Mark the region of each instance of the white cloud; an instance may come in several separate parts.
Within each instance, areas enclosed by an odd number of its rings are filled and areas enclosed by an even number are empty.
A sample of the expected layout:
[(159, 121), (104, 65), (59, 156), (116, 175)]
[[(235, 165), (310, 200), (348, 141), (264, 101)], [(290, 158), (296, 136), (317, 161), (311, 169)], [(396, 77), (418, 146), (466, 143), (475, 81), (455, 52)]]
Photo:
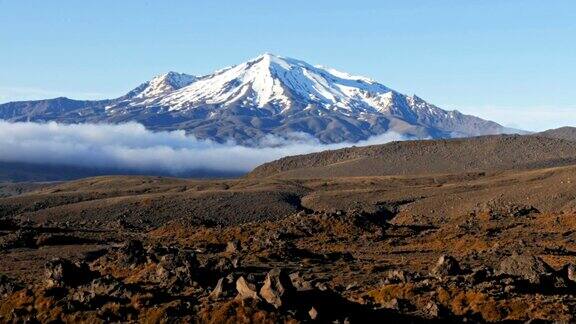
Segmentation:
[[(200, 140), (181, 131), (163, 132), (152, 132), (136, 122), (118, 125), (102, 124), (74, 124), (70, 125), (54, 123), (11, 123), (0, 120), (0, 161), (9, 162), (20, 162), (100, 168), (114, 168), (141, 171), (158, 171), (179, 174), (198, 169), (232, 172), (246, 172), (263, 163), (289, 155), (302, 154), (331, 149), (341, 148), (352, 144), (344, 143), (325, 145), (318, 142), (315, 138), (305, 134), (295, 134), (287, 139), (273, 136), (268, 136), (261, 141), (258, 147), (247, 147), (229, 143), (218, 143), (208, 140)], [(358, 146), (384, 143), (405, 138), (395, 133), (387, 133), (353, 144)]]

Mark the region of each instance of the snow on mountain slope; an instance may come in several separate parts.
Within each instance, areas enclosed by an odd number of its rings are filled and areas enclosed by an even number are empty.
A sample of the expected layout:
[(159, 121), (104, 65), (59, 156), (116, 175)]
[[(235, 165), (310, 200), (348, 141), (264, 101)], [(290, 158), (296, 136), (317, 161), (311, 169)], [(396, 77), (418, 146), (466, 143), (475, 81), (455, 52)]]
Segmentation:
[(167, 130), (182, 129), (199, 137), (222, 141), (233, 139), (240, 143), (251, 145), (267, 135), (289, 136), (293, 133), (306, 133), (325, 143), (348, 141), (353, 142), (391, 131), (412, 137), (429, 138), (470, 136), (503, 133), (507, 130), (498, 124), (454, 111), (443, 110), (415, 96), (406, 96), (366, 77), (356, 76), (321, 66), (314, 66), (300, 60), (278, 56), (266, 53), (246, 62), (200, 77), (172, 72), (154, 78), (119, 98), (95, 103), (77, 103), (69, 109), (52, 110), (50, 101), (42, 103), (42, 109), (38, 109), (36, 102), (11, 104), (9, 118), (16, 120), (55, 120), (65, 122), (117, 122), (137, 121), (154, 130)]
[(295, 102), (320, 104), (325, 107), (335, 107), (347, 110), (361, 107), (365, 110), (374, 111), (369, 105), (363, 104), (357, 107), (362, 97), (371, 93), (387, 93), (389, 89), (367, 78), (355, 77), (333, 70), (327, 70), (312, 66), (302, 61), (276, 56), (269, 54), (265, 54), (245, 63), (219, 71), (213, 74), (201, 78), (196, 82), (164, 97), (160, 100), (158, 104), (169, 106), (175, 110), (188, 108), (206, 104), (221, 104), (225, 106), (237, 103), (261, 108), (269, 105), (274, 106), (280, 111), (290, 108)]
[[(144, 98), (148, 100), (132, 102), (133, 106), (154, 104), (163, 107), (167, 107), (171, 111), (180, 111), (214, 104), (222, 108), (238, 105), (255, 108), (265, 108), (273, 112), (286, 114), (314, 106), (318, 106), (333, 111), (339, 111), (349, 116), (363, 114), (391, 114), (413, 119), (417, 119), (417, 115), (452, 117), (450, 113), (429, 104), (416, 96), (408, 97), (392, 90), (366, 77), (355, 76), (329, 68), (314, 66), (302, 61), (266, 53), (244, 63), (224, 69), (202, 77), (190, 79), (190, 82), (179, 87), (163, 87), (158, 85), (162, 77), (158, 77), (149, 82), (150, 86), (134, 98)], [(317, 110), (317, 114), (322, 115), (323, 111)]]
[(167, 73), (157, 76), (130, 92), (129, 98), (133, 100), (150, 98), (154, 98), (165, 95), (189, 85), (199, 79), (195, 76), (171, 71)]
[(154, 78), (150, 81), (148, 86), (136, 97), (144, 98), (149, 97), (153, 97), (168, 93), (175, 90), (182, 88), (191, 84), (197, 80), (195, 76), (173, 72), (170, 72), (163, 75), (158, 76)]

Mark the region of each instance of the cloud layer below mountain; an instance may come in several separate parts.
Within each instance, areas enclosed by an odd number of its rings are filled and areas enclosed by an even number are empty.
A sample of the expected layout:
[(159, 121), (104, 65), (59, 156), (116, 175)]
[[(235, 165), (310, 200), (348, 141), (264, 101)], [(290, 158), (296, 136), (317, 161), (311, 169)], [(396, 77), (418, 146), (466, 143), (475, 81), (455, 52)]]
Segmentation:
[(0, 121), (0, 162), (19, 162), (104, 169), (117, 169), (141, 172), (157, 172), (179, 175), (196, 170), (207, 170), (219, 172), (236, 173), (246, 172), (263, 163), (287, 156), (340, 148), (352, 145), (360, 146), (377, 144), (406, 139), (395, 133), (383, 134), (358, 143), (321, 144), (314, 138), (306, 134), (298, 133), (286, 138), (268, 136), (261, 140), (256, 147), (239, 146), (232, 142), (222, 143), (198, 139), (182, 131), (160, 132), (152, 132), (140, 124), (130, 123), (117, 125), (103, 124), (83, 124), (33, 123), (29, 122), (15, 123)]

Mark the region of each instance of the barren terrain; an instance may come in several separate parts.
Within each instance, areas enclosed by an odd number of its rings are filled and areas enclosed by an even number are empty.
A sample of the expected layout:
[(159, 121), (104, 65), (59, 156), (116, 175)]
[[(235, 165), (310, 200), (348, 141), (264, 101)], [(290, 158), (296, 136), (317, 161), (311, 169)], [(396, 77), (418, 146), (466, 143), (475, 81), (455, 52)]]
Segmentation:
[[(226, 180), (194, 180), (158, 177), (108, 176), (4, 190), (0, 203), (0, 322), (34, 321), (247, 323), (252, 322), (383, 322), (466, 321), (483, 322), (542, 320), (572, 322), (576, 311), (576, 186), (573, 144), (567, 140), (516, 136), (467, 140), (395, 143), (384, 146), (343, 150), (281, 160), (260, 168), (245, 178)], [(414, 159), (403, 160), (407, 148), (418, 154), (422, 166), (418, 168)], [(503, 155), (512, 148), (517, 148), (517, 154)], [(475, 155), (466, 154), (473, 146)]]

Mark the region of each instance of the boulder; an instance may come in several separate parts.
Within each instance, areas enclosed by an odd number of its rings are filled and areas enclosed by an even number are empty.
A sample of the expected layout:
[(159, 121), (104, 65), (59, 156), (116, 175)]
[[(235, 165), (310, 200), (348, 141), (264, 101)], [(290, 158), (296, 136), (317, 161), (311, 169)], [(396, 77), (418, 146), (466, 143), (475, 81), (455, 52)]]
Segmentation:
[(313, 306), (308, 312), (309, 315), (312, 320), (316, 320), (318, 317), (318, 312)]
[(346, 291), (353, 290), (357, 288), (358, 286), (357, 282), (354, 282), (347, 284), (345, 288)]
[(543, 278), (551, 275), (554, 271), (551, 267), (538, 257), (532, 255), (522, 254), (523, 255), (514, 254), (503, 259), (500, 264), (498, 274), (520, 277), (528, 281), (533, 284), (540, 284)]
[(493, 274), (493, 270), (485, 266), (479, 266), (481, 267), (474, 268), (468, 278), (471, 283), (475, 285), (479, 284), (486, 281)]
[(231, 260), (227, 258), (220, 258), (217, 262), (215, 266), (214, 265), (214, 270), (215, 270), (222, 273), (225, 272), (229, 272), (234, 268), (235, 268)]
[(299, 272), (296, 272), (289, 275), (289, 276), (294, 286), (297, 290), (302, 291), (312, 290), (313, 286), (311, 282), (309, 281), (304, 280), (301, 276)]
[(386, 275), (385, 282), (390, 283), (406, 283), (412, 280), (412, 279), (411, 275), (401, 270), (389, 270)]
[(245, 299), (249, 298), (259, 300), (258, 294), (256, 290), (256, 288), (254, 284), (248, 282), (242, 275), (236, 282), (236, 289), (238, 293), (238, 294), (237, 298), (241, 299)]
[(433, 268), (431, 272), (432, 275), (439, 278), (444, 278), (448, 276), (452, 276), (457, 275), (461, 273), (461, 269), (456, 259), (450, 256), (446, 255), (442, 255), (438, 260), (436, 264)]
[(386, 308), (387, 309), (398, 310), (400, 309), (400, 305), (398, 299), (396, 298), (394, 298), (386, 302), (382, 303), (382, 307)]
[(6, 276), (2, 274), (0, 274), (0, 298), (6, 296), (15, 292), (16, 291), (21, 289), (21, 286), (17, 283)]
[(220, 278), (217, 283), (215, 287), (209, 295), (208, 298), (212, 300), (217, 300), (222, 297), (223, 297), (224, 293), (224, 284), (225, 278)]
[(227, 244), (225, 252), (230, 253), (237, 253), (240, 249), (240, 243), (236, 240), (232, 241), (229, 241)]
[(432, 301), (429, 301), (424, 308), (424, 312), (430, 317), (433, 318), (437, 318), (440, 314), (440, 306), (436, 303)]
[(123, 262), (128, 265), (135, 265), (144, 263), (146, 260), (146, 252), (141, 241), (135, 240), (129, 240), (123, 244), (123, 245), (119, 250), (119, 256), (122, 261)]
[(166, 286), (181, 285), (186, 284), (193, 280), (194, 274), (199, 265), (199, 263), (194, 252), (179, 250), (162, 256), (156, 270), (157, 279), (162, 285)]
[(92, 278), (92, 273), (87, 264), (83, 262), (79, 263), (73, 263), (67, 259), (57, 258), (47, 262), (45, 265), (45, 284), (47, 288), (58, 288), (76, 286), (88, 281)]
[(0, 240), (0, 250), (6, 249), (19, 248), (36, 248), (36, 237), (38, 233), (32, 229), (23, 229), (9, 234), (1, 237)]
[(80, 303), (85, 306), (92, 308), (96, 307), (104, 301), (110, 301), (112, 300), (117, 301), (122, 300), (127, 301), (132, 297), (132, 293), (128, 290), (122, 282), (111, 276), (106, 276), (94, 279), (89, 284), (78, 287), (72, 294), (71, 299), (76, 302)]
[(576, 283), (576, 266), (573, 264), (568, 264), (565, 268), (565, 270), (566, 278), (572, 282), (572, 283)]
[(233, 258), (231, 261), (233, 268), (235, 268), (235, 269), (240, 267), (241, 265), (241, 263), (240, 258), (236, 257), (237, 258)]
[(217, 300), (224, 297), (228, 297), (230, 295), (234, 288), (233, 283), (234, 283), (233, 279), (233, 275), (229, 275), (226, 277), (220, 278), (217, 283), (215, 287), (209, 295), (208, 298), (211, 300)]
[(284, 305), (287, 299), (291, 297), (296, 290), (286, 272), (279, 268), (275, 268), (270, 271), (267, 275), (265, 279), (264, 284), (260, 290), (260, 296), (270, 304), (277, 308), (279, 308)]

